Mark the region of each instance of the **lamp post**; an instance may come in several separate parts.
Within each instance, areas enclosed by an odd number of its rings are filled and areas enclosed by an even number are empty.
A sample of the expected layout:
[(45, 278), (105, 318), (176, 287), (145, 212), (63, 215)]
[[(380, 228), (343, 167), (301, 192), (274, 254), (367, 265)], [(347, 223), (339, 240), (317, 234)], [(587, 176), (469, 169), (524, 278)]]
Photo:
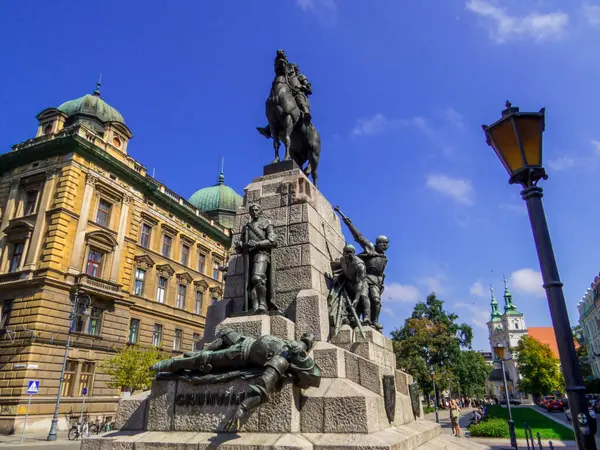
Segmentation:
[[(84, 315), (89, 315), (89, 308), (91, 305), (91, 297), (86, 294), (81, 294), (76, 290), (73, 297), (73, 303), (71, 312), (69, 316), (69, 330), (68, 330), (64, 356), (63, 361), (61, 374), (59, 382), (58, 391), (54, 412), (49, 433), (47, 437), (47, 441), (55, 441), (57, 438), (57, 428), (61, 395), (70, 344), (71, 333), (76, 319), (78, 315)], [(81, 307), (83, 309), (80, 314), (78, 313)]]
[(497, 361), (499, 361), (501, 365), (502, 374), (503, 376), (504, 392), (507, 404), (508, 413), (509, 417), (508, 423), (511, 446), (516, 449), (518, 448), (516, 438), (515, 431), (514, 422), (512, 418), (512, 414), (509, 395), (505, 369), (504, 362), (511, 359), (504, 358), (504, 348), (502, 344), (497, 344), (494, 348), (496, 356)]
[(576, 353), (566, 305), (548, 228), (542, 202), (543, 190), (537, 186), (539, 180), (548, 178), (542, 163), (542, 135), (545, 128), (545, 108), (536, 113), (521, 113), (517, 107), (513, 107), (510, 102), (506, 102), (506, 108), (502, 113), (502, 117), (490, 126), (483, 125), (487, 142), (493, 149), (510, 175), (509, 183), (522, 185), (521, 196), (526, 203), (542, 273), (543, 280), (559, 351), (560, 360), (563, 368), (566, 387), (571, 403), (574, 428), (578, 448), (582, 450), (597, 450), (593, 433), (590, 429), (591, 420), (588, 409), (588, 403), (585, 397), (585, 389)]
[(435, 371), (433, 367), (432, 366), (430, 373), (433, 385), (434, 397), (434, 401), (435, 419), (436, 417), (435, 421), (439, 424), (439, 420), (438, 405), (437, 406), (438, 400), (435, 379)]

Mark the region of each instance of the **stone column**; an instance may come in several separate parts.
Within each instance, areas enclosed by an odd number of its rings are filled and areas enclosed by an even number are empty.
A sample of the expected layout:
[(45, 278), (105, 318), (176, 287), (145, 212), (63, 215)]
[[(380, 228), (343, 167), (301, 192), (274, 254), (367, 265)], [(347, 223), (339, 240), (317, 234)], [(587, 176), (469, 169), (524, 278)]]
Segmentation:
[(5, 245), (6, 240), (3, 231), (7, 226), (10, 219), (14, 213), (20, 182), (20, 179), (15, 179), (11, 181), (9, 194), (0, 226), (0, 253), (1, 253)]
[(33, 270), (39, 257), (46, 224), (46, 213), (51, 204), (52, 196), (56, 184), (58, 169), (51, 169), (46, 172), (46, 179), (40, 201), (33, 232), (23, 269), (26, 270)]
[(120, 262), (122, 253), (128, 220), (129, 204), (130, 206), (131, 196), (125, 195), (122, 201), (118, 230), (117, 241), (117, 245), (114, 250), (111, 272), (109, 281), (118, 282), (118, 278), (120, 266)]
[(84, 246), (85, 232), (90, 211), (96, 178), (92, 175), (88, 174), (86, 176), (86, 183), (76, 231), (72, 254), (69, 266), (69, 272), (73, 274), (77, 274), (81, 273), (81, 257)]

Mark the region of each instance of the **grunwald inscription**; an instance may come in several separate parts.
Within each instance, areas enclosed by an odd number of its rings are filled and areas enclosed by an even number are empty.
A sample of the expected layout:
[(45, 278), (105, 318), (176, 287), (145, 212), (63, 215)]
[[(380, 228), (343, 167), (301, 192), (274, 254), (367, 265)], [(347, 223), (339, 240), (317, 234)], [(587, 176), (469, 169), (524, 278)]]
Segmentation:
[(221, 392), (219, 393), (200, 393), (178, 394), (175, 399), (175, 404), (178, 406), (239, 406), (245, 399), (258, 395), (252, 392), (242, 392), (238, 393), (232, 392)]

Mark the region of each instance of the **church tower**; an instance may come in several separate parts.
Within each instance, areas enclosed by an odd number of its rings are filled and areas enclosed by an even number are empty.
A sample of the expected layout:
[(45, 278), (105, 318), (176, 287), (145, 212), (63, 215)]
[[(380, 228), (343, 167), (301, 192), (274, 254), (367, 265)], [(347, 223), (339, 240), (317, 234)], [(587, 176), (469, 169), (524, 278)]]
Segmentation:
[(516, 306), (513, 302), (512, 298), (512, 294), (508, 288), (506, 277), (504, 281), (505, 288), (504, 293), (504, 302), (505, 300), (504, 313), (502, 319), (503, 326), (506, 331), (506, 334), (509, 348), (517, 346), (522, 336), (528, 332), (525, 324), (524, 315), (518, 311)]

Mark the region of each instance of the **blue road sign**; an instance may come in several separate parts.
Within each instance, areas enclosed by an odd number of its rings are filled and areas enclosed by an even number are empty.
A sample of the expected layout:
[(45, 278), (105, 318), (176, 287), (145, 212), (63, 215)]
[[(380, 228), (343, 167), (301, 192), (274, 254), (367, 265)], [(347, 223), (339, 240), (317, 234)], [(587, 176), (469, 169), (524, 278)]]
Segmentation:
[(39, 380), (29, 380), (27, 392), (29, 394), (37, 394), (39, 390), (39, 386), (40, 384)]
[(87, 393), (87, 387), (83, 387), (82, 390), (82, 395), (84, 395), (84, 397)]

